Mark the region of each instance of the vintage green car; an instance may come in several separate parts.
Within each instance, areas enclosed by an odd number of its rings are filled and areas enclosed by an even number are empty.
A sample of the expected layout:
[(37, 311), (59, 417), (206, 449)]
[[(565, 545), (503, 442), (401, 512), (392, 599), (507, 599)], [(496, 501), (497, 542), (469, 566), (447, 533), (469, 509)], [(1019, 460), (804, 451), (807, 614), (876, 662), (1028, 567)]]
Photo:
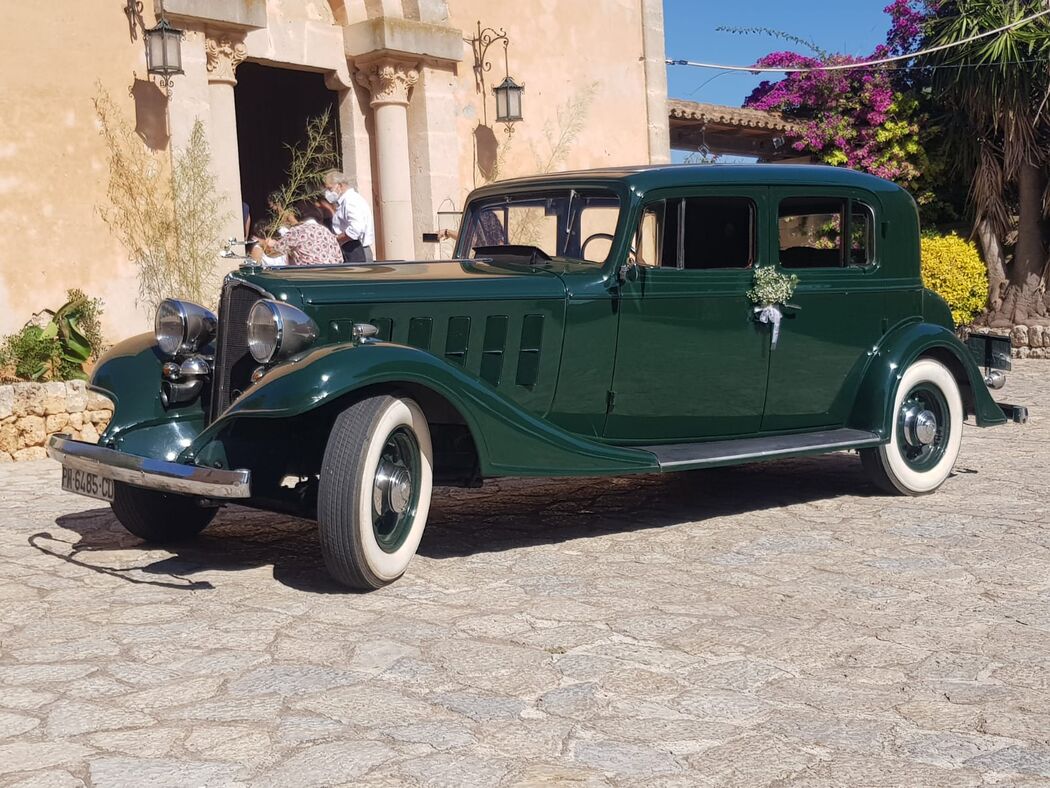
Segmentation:
[[(987, 388), (1001, 385), (1010, 354), (997, 338), (974, 339), (984, 370), (955, 332), (948, 307), (920, 279), (918, 216), (912, 197), (892, 183), (841, 168), (758, 165), (734, 167), (645, 167), (558, 174), (488, 185), (469, 196), (453, 260), (278, 268), (243, 267), (225, 279), (217, 316), (202, 306), (167, 300), (158, 309), (155, 332), (120, 342), (97, 366), (90, 387), (115, 401), (114, 418), (96, 446), (56, 435), (49, 453), (63, 464), (64, 488), (109, 500), (126, 529), (150, 542), (183, 539), (201, 532), (224, 501), (317, 518), (323, 557), (333, 577), (350, 587), (377, 588), (403, 575), (421, 539), (434, 485), (474, 486), (500, 476), (589, 476), (676, 471), (856, 449), (872, 481), (889, 494), (927, 494), (945, 482), (959, 452), (964, 417), (990, 427), (1024, 410), (995, 403)], [(763, 269), (798, 278), (789, 301), (758, 303), (751, 289)]]

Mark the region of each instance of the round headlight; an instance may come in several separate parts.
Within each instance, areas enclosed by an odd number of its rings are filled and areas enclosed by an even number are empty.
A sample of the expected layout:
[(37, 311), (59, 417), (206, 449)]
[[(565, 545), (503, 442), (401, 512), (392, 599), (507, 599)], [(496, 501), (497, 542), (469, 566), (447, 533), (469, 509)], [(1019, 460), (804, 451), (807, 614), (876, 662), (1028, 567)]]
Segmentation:
[(264, 364), (293, 355), (309, 346), (316, 339), (318, 331), (316, 324), (305, 313), (287, 304), (269, 300), (259, 300), (251, 309), (248, 320), (248, 341), (250, 354), (258, 362)]
[(180, 302), (173, 300), (164, 300), (158, 307), (155, 319), (155, 333), (157, 342), (161, 352), (167, 356), (174, 356), (182, 346), (185, 338), (187, 323), (186, 316)]
[(172, 357), (180, 353), (193, 353), (198, 351), (214, 338), (217, 322), (215, 315), (209, 310), (193, 303), (166, 298), (158, 307), (155, 319), (155, 335), (159, 349), (167, 356)]
[(280, 344), (281, 334), (280, 319), (272, 301), (260, 300), (251, 309), (248, 321), (248, 336), (249, 350), (254, 359), (261, 363), (267, 363), (274, 357)]

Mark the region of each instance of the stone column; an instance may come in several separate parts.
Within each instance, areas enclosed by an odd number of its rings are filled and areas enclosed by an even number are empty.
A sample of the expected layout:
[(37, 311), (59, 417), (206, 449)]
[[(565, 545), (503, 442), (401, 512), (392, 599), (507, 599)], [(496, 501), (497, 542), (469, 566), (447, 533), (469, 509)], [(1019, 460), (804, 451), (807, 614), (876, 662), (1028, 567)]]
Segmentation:
[(419, 79), (418, 63), (383, 58), (360, 66), (356, 74), (357, 80), (370, 91), (372, 98), (370, 104), (373, 109), (378, 180), (379, 213), (381, 220), (383, 244), (376, 259), (414, 259), (415, 251), (409, 158), (407, 110), (411, 88)]
[(234, 93), (236, 67), (246, 58), (246, 50), (242, 38), (231, 34), (209, 33), (205, 43), (209, 89), (209, 100), (211, 116), (211, 148), (212, 166), (217, 179), (218, 190), (222, 196), (222, 241), (231, 238), (242, 239), (244, 235), (240, 181), (237, 129)]
[(445, 241), (439, 244), (422, 243), (422, 232), (441, 229), (437, 226), (437, 210), (455, 210), (460, 207), (461, 193), (459, 168), (461, 139), (456, 131), (459, 105), (456, 99), (456, 73), (449, 68), (425, 63), (420, 68), (420, 78), (413, 90), (412, 102), (408, 108), (410, 165), (413, 176), (413, 213), (416, 231), (414, 239), (416, 258), (431, 259), (450, 256), (455, 245), (453, 241)]
[(667, 100), (668, 96), (666, 59), (664, 41), (664, 17), (662, 0), (641, 0), (641, 14), (643, 29), (643, 75), (645, 82), (646, 105), (648, 121), (647, 126), (649, 154), (649, 162), (655, 164), (670, 163), (670, 143)]

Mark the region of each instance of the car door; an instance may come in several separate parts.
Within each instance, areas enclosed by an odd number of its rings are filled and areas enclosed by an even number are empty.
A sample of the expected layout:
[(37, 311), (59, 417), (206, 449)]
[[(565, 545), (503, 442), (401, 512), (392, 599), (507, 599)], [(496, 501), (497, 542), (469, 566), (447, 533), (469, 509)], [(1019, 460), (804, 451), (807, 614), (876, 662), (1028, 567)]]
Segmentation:
[(604, 435), (617, 441), (672, 442), (757, 433), (761, 423), (769, 356), (768, 328), (755, 323), (746, 292), (767, 243), (768, 223), (764, 221), (768, 189), (764, 188), (699, 188), (650, 193), (641, 208), (634, 250), (635, 262), (619, 291), (617, 350)]
[(772, 188), (769, 233), (771, 253), (784, 273), (798, 275), (798, 285), (791, 301), (798, 309), (786, 309), (778, 344), (770, 354), (769, 381), (762, 427), (763, 432), (782, 432), (840, 426), (845, 423), (869, 352), (883, 332), (884, 300), (887, 283), (881, 274), (878, 257), (883, 225), (880, 204), (875, 195), (859, 189), (800, 187)]

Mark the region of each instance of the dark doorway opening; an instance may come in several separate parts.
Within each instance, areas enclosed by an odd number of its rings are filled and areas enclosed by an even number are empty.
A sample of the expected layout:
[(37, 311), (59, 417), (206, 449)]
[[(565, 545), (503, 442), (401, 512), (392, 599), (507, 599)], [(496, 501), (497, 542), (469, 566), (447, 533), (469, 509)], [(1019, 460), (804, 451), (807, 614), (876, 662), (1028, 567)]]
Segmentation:
[(341, 158), (338, 118), (338, 94), (326, 87), (323, 74), (265, 66), (254, 63), (244, 63), (238, 66), (235, 99), (242, 201), (248, 204), (254, 225), (267, 221), (269, 212), (267, 196), (284, 184), (291, 157), (286, 146), (304, 142), (307, 121), (328, 109), (336, 138), (337, 152)]

